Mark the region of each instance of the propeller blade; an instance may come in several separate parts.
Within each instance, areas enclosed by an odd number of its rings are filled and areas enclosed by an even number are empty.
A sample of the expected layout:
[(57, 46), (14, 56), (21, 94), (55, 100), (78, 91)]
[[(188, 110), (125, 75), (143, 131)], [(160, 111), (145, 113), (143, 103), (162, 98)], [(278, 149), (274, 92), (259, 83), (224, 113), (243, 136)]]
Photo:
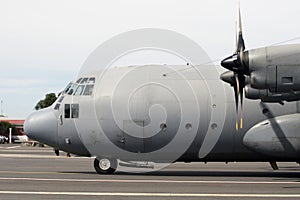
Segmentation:
[(237, 46), (236, 53), (239, 53), (245, 50), (245, 45), (243, 37), (242, 25), (241, 16), (240, 6), (239, 4), (238, 17), (238, 28), (237, 32), (238, 30), (237, 39)]
[(240, 75), (239, 77), (239, 81), (242, 88), (242, 89), (241, 89), (239, 94), (240, 94), (241, 109), (240, 116), (240, 129), (244, 128), (243, 127), (243, 91), (244, 93), (243, 88), (245, 87), (245, 77), (244, 75)]
[[(242, 23), (241, 14), (240, 3), (239, 1), (238, 16), (236, 31), (236, 48), (234, 54), (222, 60), (220, 64), (231, 72), (225, 72), (219, 77), (224, 81), (230, 84), (234, 89), (236, 116), (236, 132), (239, 128), (243, 129), (243, 101), (245, 82), (246, 78), (245, 75), (248, 76), (250, 75), (249, 68), (249, 56), (248, 51), (244, 51), (245, 49), (245, 44), (243, 36)], [(241, 106), (240, 117), (239, 115), (239, 97), (241, 102)]]
[(240, 93), (240, 83), (239, 74), (236, 73), (235, 75), (235, 79), (237, 87), (237, 95), (241, 94)]
[(239, 96), (239, 85), (238, 74), (236, 73), (234, 74), (235, 78), (234, 76), (235, 79), (234, 90), (235, 99), (236, 115), (236, 131), (238, 131), (238, 112)]

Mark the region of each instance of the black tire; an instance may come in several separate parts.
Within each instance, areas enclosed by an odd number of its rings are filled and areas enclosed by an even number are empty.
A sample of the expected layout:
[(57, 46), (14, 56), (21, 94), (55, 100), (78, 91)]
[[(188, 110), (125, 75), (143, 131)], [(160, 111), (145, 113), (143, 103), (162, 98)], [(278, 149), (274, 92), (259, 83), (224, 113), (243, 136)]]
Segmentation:
[(108, 158), (99, 158), (101, 159), (95, 158), (94, 163), (94, 167), (97, 173), (100, 174), (113, 174), (115, 171), (117, 167), (117, 161), (116, 159)]

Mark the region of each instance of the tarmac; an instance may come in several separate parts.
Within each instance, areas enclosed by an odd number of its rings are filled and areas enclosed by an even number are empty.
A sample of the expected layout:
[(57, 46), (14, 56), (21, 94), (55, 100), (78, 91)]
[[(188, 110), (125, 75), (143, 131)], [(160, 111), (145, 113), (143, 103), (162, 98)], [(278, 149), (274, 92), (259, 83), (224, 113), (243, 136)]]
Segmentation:
[(93, 158), (72, 157), (68, 158), (64, 152), (58, 157), (55, 156), (51, 148), (28, 147), (20, 144), (6, 145), (0, 145), (0, 200), (13, 199), (73, 199), (148, 199), (240, 199), (300, 199), (300, 166), (296, 163), (278, 163), (280, 169), (274, 172), (268, 163), (191, 163), (175, 163), (157, 172), (137, 174), (117, 171), (115, 175), (100, 175), (95, 172), (93, 166)]

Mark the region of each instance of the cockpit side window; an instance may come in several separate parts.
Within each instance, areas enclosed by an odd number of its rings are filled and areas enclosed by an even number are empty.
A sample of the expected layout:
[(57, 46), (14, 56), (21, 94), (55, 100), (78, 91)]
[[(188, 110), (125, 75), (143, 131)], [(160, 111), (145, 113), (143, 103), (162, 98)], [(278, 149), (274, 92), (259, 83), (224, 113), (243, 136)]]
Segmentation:
[(60, 106), (60, 105), (62, 102), (64, 98), (64, 95), (62, 94), (60, 94), (58, 98), (57, 102), (54, 107), (54, 110), (59, 110)]
[(74, 118), (78, 118), (79, 116), (79, 104), (71, 104), (71, 117)]
[(64, 107), (64, 118), (66, 119), (75, 118), (79, 118), (79, 104), (65, 104)]
[(92, 95), (93, 91), (94, 85), (86, 85), (83, 95)]
[(71, 109), (70, 108), (70, 104), (65, 104), (64, 107), (65, 107), (64, 110), (64, 117), (67, 118), (65, 119), (70, 118), (70, 113)]
[(68, 93), (69, 90), (72, 84), (73, 83), (69, 83), (66, 88), (63, 92), (64, 93)]
[(54, 110), (59, 110), (60, 106), (59, 102), (58, 104), (55, 105)]
[(63, 101), (64, 97), (65, 96), (61, 96), (58, 101), (60, 103)]

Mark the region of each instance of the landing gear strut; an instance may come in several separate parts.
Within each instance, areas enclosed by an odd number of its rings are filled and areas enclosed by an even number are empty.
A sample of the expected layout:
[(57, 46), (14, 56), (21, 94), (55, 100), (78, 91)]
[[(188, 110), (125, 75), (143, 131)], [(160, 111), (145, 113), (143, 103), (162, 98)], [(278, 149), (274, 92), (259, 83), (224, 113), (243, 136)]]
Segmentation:
[(278, 170), (279, 169), (277, 163), (275, 162), (270, 162), (270, 164), (273, 170)]
[(117, 160), (113, 158), (95, 158), (94, 163), (94, 167), (97, 173), (100, 174), (113, 174), (115, 171), (117, 167)]

